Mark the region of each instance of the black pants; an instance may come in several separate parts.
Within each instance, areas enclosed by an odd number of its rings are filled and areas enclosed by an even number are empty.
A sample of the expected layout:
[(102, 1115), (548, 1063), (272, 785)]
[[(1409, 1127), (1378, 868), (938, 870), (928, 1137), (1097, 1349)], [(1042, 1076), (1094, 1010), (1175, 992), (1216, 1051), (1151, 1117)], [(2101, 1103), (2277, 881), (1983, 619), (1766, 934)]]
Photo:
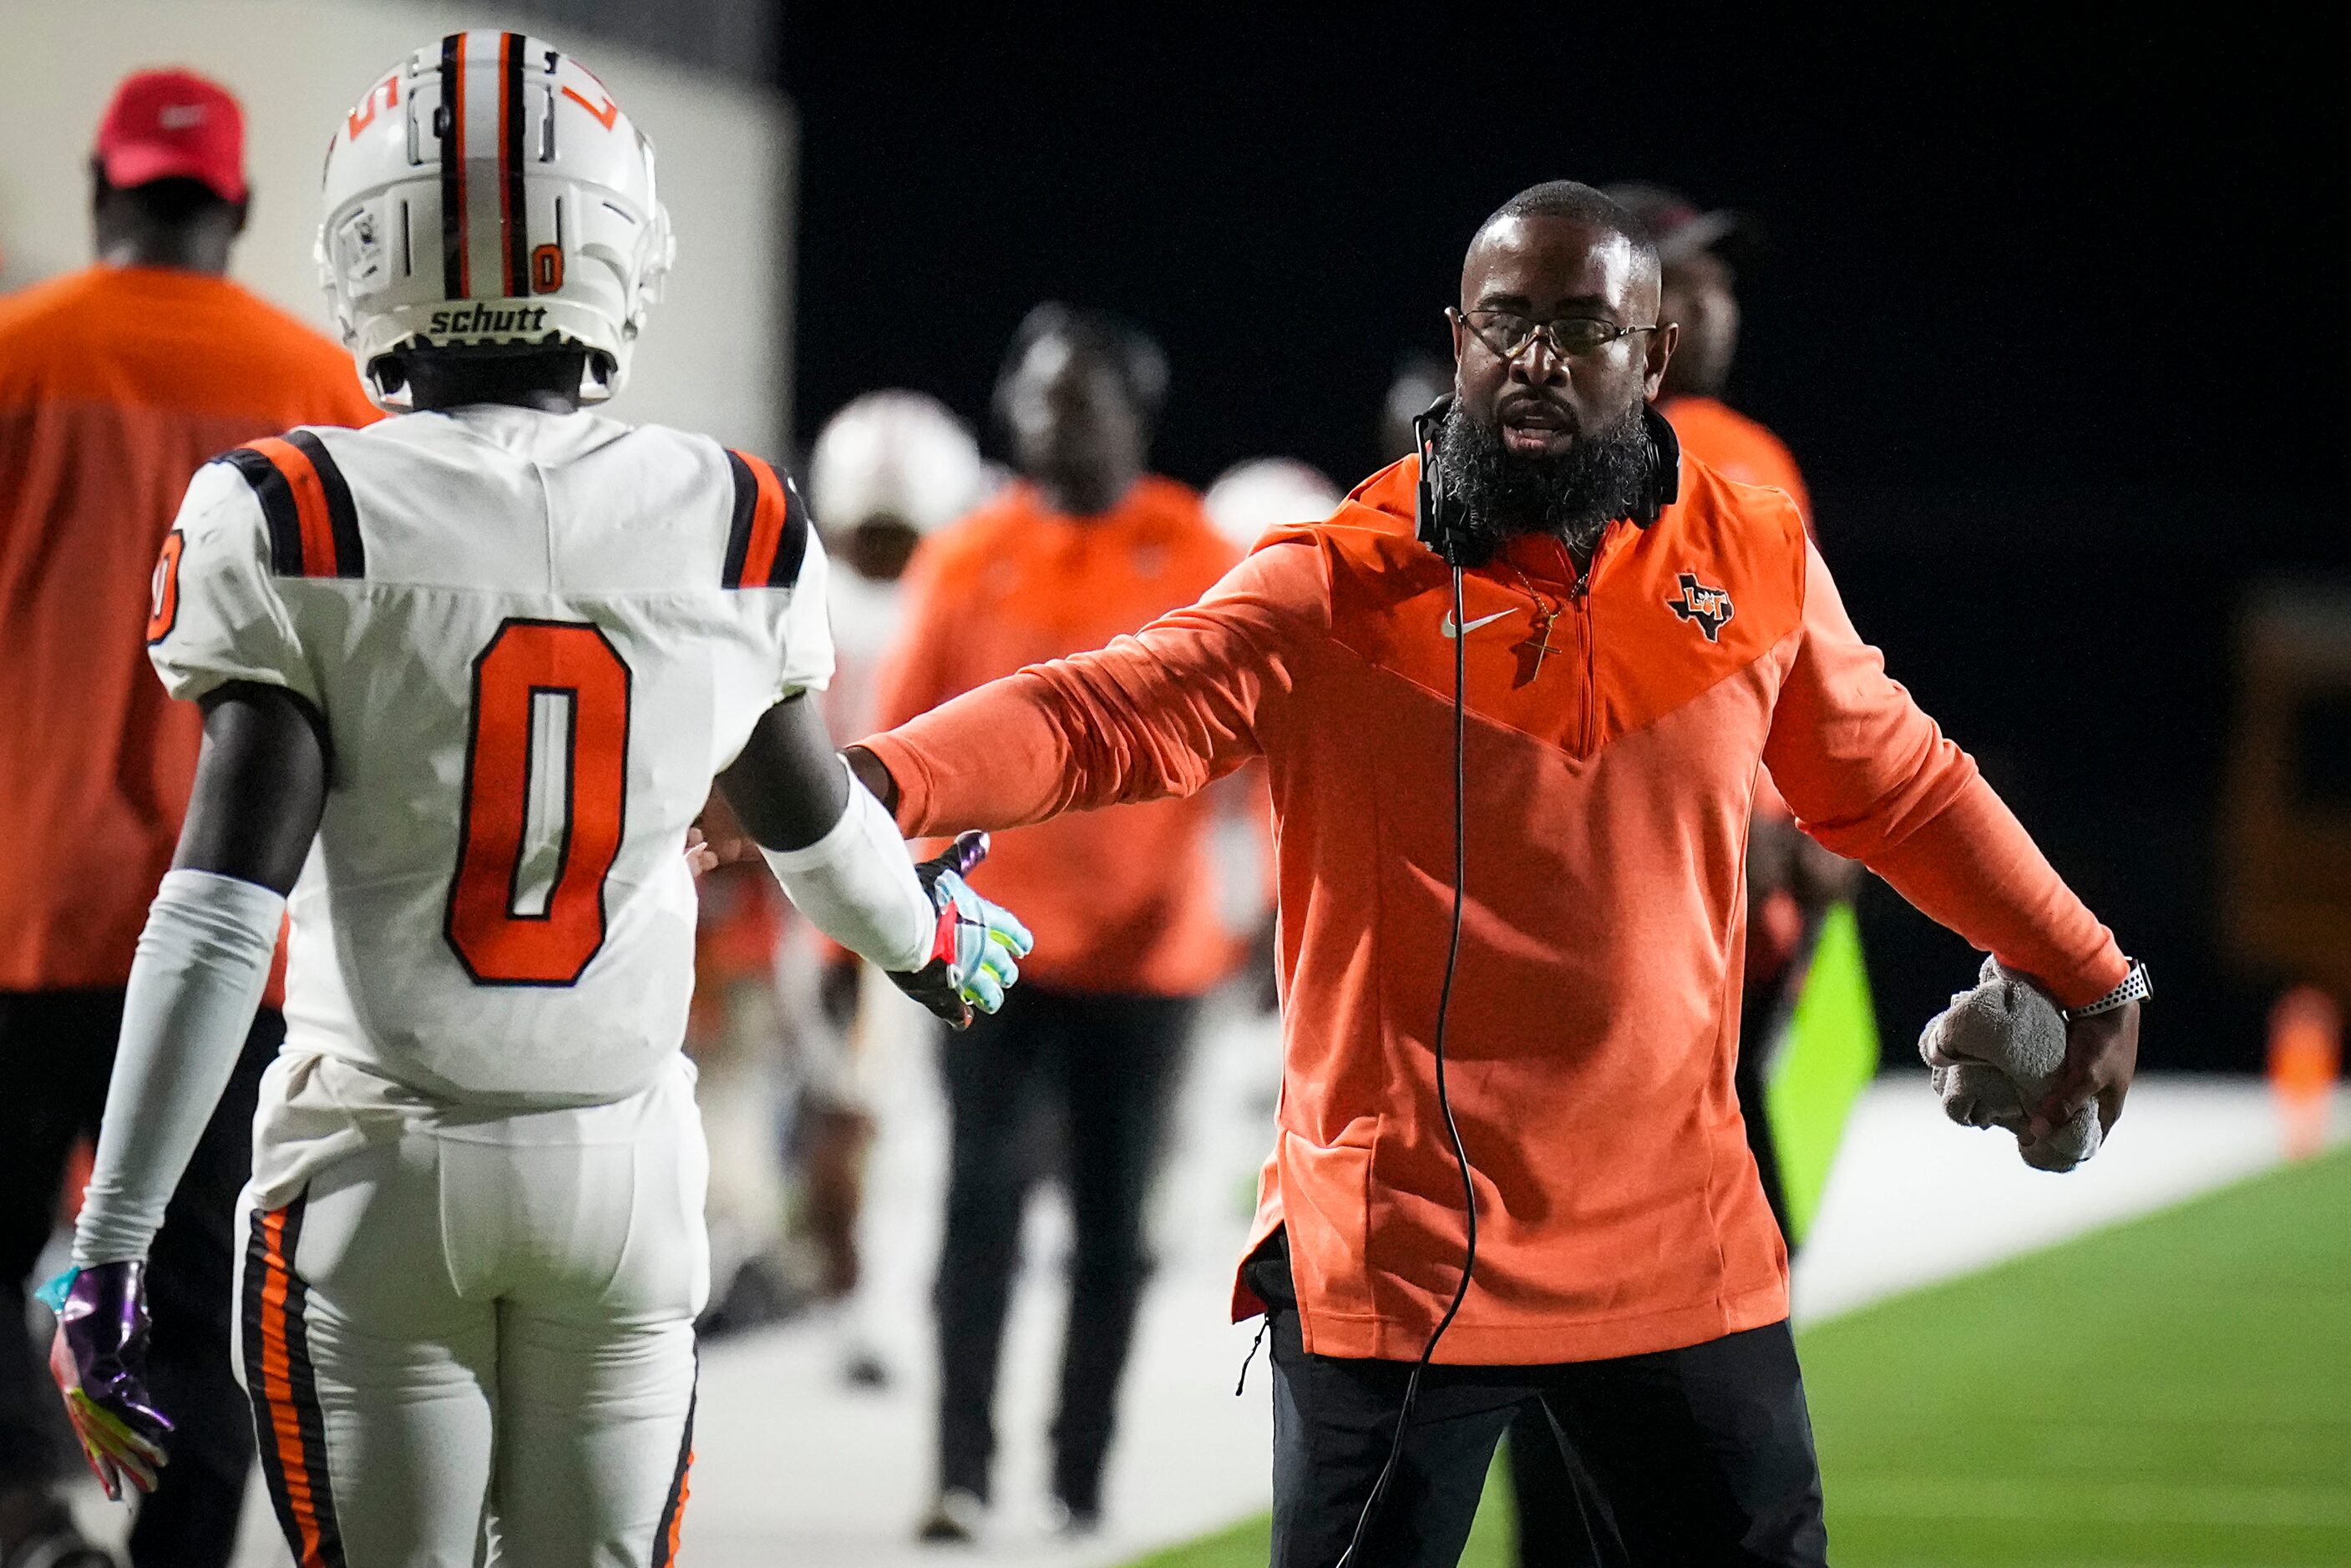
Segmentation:
[(1142, 1215), (1167, 1119), (1168, 1103), (1196, 1006), (1192, 999), (1054, 992), (1026, 982), (1011, 993), (1002, 1012), (944, 1039), (942, 1056), (952, 1123), (950, 1186), (935, 1301), (940, 1334), (939, 1474), (941, 1485), (987, 1496), (995, 1438), (992, 1407), (1025, 1199), (1035, 1179), (1060, 1163), (1074, 1222), (1074, 1252), (1058, 1416), (1053, 1428), (1055, 1494), (1076, 1511), (1096, 1511), (1121, 1378), (1149, 1268)]
[[(1520, 1568), (1592, 1568), (1603, 1560), (1593, 1555), (1583, 1526), (1589, 1477), (1577, 1473), (1541, 1414), (1529, 1410), (1513, 1423), (1507, 1448), (1508, 1464), (1517, 1504), (1517, 1562)], [(1796, 1251), (1775, 1145), (1767, 1116), (1765, 1072), (1771, 1033), (1781, 1018), (1782, 987), (1802, 975), (1802, 966), (1792, 966), (1791, 974), (1749, 990), (1743, 1000), (1741, 1031), (1734, 1079), (1747, 1138), (1768, 1203), (1792, 1257)]]
[[(1353, 1568), (1454, 1568), (1469, 1532), (1497, 1441), (1521, 1412), (1535, 1412), (1574, 1476), (1578, 1555), (1559, 1560), (1625, 1568), (1708, 1568), (1730, 1564), (1817, 1568), (1827, 1561), (1820, 1480), (1792, 1340), (1784, 1322), (1670, 1353), (1544, 1366), (1431, 1366), (1425, 1375), (1402, 1457)], [(1275, 1409), (1273, 1568), (1334, 1568), (1391, 1449), (1409, 1364), (1310, 1355), (1304, 1351), (1283, 1238), (1277, 1236), (1247, 1264), (1249, 1287), (1270, 1305)]]
[[(157, 1404), (176, 1424), (158, 1490), (141, 1502), (131, 1539), (131, 1561), (141, 1568), (215, 1568), (231, 1561), (254, 1447), (251, 1408), (235, 1380), (229, 1353), (236, 1198), (250, 1172), (250, 1134), (259, 1079), (284, 1038), (283, 1018), (266, 1008), (258, 1014), (235, 1074), (172, 1199), (149, 1259), (148, 1283), (152, 1321), (150, 1385)], [(23, 1324), (29, 1275), (53, 1230), (67, 1157), (76, 1137), (99, 1129), (124, 1005), (120, 990), (0, 993), (0, 1310)], [(0, 1491), (50, 1483), (74, 1462), (42, 1346), (16, 1329), (0, 1329)]]

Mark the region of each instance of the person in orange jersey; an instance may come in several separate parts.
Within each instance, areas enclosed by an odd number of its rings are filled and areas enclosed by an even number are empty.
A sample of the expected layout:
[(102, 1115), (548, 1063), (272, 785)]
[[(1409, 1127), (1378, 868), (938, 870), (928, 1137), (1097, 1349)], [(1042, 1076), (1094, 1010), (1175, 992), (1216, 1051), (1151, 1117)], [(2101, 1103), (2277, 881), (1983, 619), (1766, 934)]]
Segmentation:
[[(1505, 202), (1470, 243), (1454, 322), (1456, 401), (1427, 427), (1436, 516), (1458, 541), (1462, 579), (1414, 535), (1422, 459), (1409, 458), (1366, 480), (1327, 522), (1270, 535), (1205, 598), (1103, 649), (1031, 667), (848, 751), (910, 834), (1039, 823), (1060, 813), (1187, 795), (1255, 755), (1268, 760), (1278, 829), (1286, 1063), (1277, 1135), (1234, 1313), (1268, 1313), (1272, 1341), (1276, 1568), (1330, 1568), (1355, 1542), (1349, 1568), (1456, 1563), (1498, 1438), (1520, 1409), (1539, 1402), (1607, 1505), (1590, 1521), (1612, 1562), (1823, 1563), (1821, 1486), (1788, 1318), (1786, 1253), (1761, 1189), (1732, 1085), (1747, 911), (1741, 872), (1757, 774), (1765, 763), (1810, 835), (1875, 868), (1922, 910), (2085, 1009), (2122, 990), (2133, 968), (1978, 774), (1860, 640), (1787, 495), (1729, 480), (1677, 449), (1651, 408), (1677, 341), (1659, 314), (1657, 257), (1638, 221), (1588, 186), (1558, 181)], [(2116, 1115), (2136, 1059), (2137, 1002), (2074, 1022), (2068, 1070), (2043, 1122), (2092, 1101)], [(1413, 1420), (1398, 1415), (1422, 1358)]]
[[(0, 300), (0, 657), (16, 692), (0, 738), (0, 1300), (22, 1321), (24, 1286), (53, 1227), (67, 1157), (76, 1137), (94, 1134), (106, 1094), (134, 944), (179, 833), (202, 731), (195, 704), (172, 701), (146, 667), (156, 560), (191, 474), (222, 450), (303, 423), (359, 424), (375, 418), (346, 352), (225, 277), (247, 206), (241, 110), (234, 96), (204, 78), (172, 70), (139, 72), (120, 83), (99, 127), (91, 167), (97, 265)], [(234, 1201), (246, 1174), (256, 1084), (284, 1031), (274, 994), (256, 1022), (237, 1076), (172, 1206), (153, 1258), (152, 1365), (158, 1391), (192, 1418), (160, 1489), (142, 1504), (131, 1543), (133, 1563), (202, 1565), (229, 1562), (252, 1454), (251, 1419), (228, 1361)], [(36, 1539), (74, 1540), (53, 1494), (54, 1395), (21, 1330), (0, 1332), (0, 1560)], [(57, 1544), (57, 1563), (106, 1561), (88, 1548)]]
[[(989, 1499), (997, 1367), (1026, 1193), (1040, 1171), (1037, 1132), (1054, 1107), (1066, 1113), (1065, 1184), (1075, 1224), (1071, 1306), (1054, 1438), (1053, 1490), (1071, 1531), (1095, 1524), (1119, 1383), (1147, 1272), (1142, 1211), (1196, 1000), (1221, 979), (1233, 960), (1207, 858), (1207, 802), (1168, 801), (1080, 816), (999, 836), (976, 883), (996, 899), (1019, 899), (1038, 943), (1004, 1012), (946, 1044), (942, 1060), (952, 1119), (951, 1178), (936, 1294), (941, 1351), (938, 1497), (919, 1534), (935, 1542), (972, 1539)], [(902, 639), (876, 680), (876, 722), (893, 725), (1030, 663), (1102, 644), (1197, 597), (1238, 559), (1187, 487), (1144, 471), (1148, 440), (1167, 381), (1164, 357), (1137, 329), (1110, 317), (1050, 303), (1033, 309), (1016, 333), (995, 398), (1022, 478), (961, 522), (922, 543), (910, 566)]]
[(1661, 267), (1661, 318), (1679, 324), (1680, 338), (1659, 393), (1658, 408), (1671, 421), (1685, 450), (1733, 481), (1782, 489), (1794, 501), (1809, 530), (1813, 524), (1811, 502), (1801, 472), (1787, 446), (1767, 427), (1723, 401), (1741, 322), (1731, 261), (1724, 254), (1750, 224), (1736, 212), (1701, 210), (1677, 192), (1647, 183), (1629, 182), (1606, 187), (1607, 192), (1645, 225), (1657, 248)]

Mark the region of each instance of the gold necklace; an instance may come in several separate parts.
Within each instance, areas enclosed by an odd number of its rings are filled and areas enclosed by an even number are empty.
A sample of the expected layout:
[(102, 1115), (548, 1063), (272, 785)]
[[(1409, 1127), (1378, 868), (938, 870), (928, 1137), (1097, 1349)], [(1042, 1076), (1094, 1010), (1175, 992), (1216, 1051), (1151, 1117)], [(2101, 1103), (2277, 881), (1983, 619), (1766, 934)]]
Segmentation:
[(1539, 678), (1544, 659), (1552, 653), (1566, 651), (1551, 647), (1548, 639), (1555, 622), (1564, 609), (1566, 602), (1563, 598), (1555, 602), (1547, 601), (1525, 573), (1513, 562), (1507, 562), (1535, 605), (1533, 628), (1529, 637), (1515, 647), (1532, 655), (1531, 667), (1526, 677), (1529, 680)]

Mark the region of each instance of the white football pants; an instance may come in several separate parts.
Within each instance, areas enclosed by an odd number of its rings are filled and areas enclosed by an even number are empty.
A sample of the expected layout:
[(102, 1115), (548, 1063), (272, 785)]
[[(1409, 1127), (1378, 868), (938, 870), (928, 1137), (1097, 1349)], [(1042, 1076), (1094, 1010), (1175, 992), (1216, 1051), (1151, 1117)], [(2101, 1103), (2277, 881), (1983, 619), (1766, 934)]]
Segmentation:
[(256, 1410), (265, 1479), (297, 1564), (308, 1568), (465, 1568), (486, 1561), (516, 1568), (668, 1568), (676, 1552), (691, 1451), (695, 1376), (694, 1323), (708, 1291), (703, 1209), (707, 1164), (688, 1065), (682, 1060), (652, 1089), (615, 1105), (498, 1116), (452, 1113), (378, 1137), (318, 1168), (298, 1198), (270, 1211), (246, 1203), (237, 1363)]

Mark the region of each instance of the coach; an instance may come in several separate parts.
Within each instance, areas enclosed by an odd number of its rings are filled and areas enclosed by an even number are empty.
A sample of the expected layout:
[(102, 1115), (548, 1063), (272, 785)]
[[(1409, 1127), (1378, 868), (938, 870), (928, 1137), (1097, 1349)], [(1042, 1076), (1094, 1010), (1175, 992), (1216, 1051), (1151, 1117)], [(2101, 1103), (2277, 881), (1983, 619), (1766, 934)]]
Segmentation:
[[(1857, 637), (1791, 502), (1682, 458), (1648, 411), (1677, 337), (1658, 317), (1658, 261), (1640, 225), (1589, 187), (1561, 182), (1521, 192), (1483, 224), (1469, 246), (1453, 321), (1457, 397), (1432, 441), (1438, 483), (1466, 515), (1472, 560), (1458, 624), (1446, 566), (1414, 536), (1417, 458), (1374, 474), (1326, 522), (1270, 536), (1202, 601), (1100, 651), (1028, 669), (850, 752), (911, 834), (1036, 822), (1061, 811), (1189, 793), (1255, 754), (1268, 758), (1278, 826), (1286, 1053), (1278, 1137), (1235, 1306), (1270, 1312), (1275, 1374), (1275, 1563), (1330, 1568), (1345, 1548), (1388, 1452), (1405, 1380), (1460, 1282), (1467, 1229), (1463, 1189), (1439, 1110), (1432, 1048), (1454, 904), (1454, 637), (1466, 654), (1466, 913), (1447, 1038), (1449, 1097), (1475, 1176), (1479, 1244), (1473, 1282), (1425, 1380), (1398, 1468), (1352, 1568), (1456, 1562), (1498, 1434), (1538, 1401), (1604, 1501), (1589, 1521), (1604, 1558), (1644, 1563), (1823, 1563), (1820, 1481), (1790, 1332), (1785, 1255), (1745, 1140), (1732, 1082), (1744, 935), (1743, 854), (1760, 763), (1815, 839), (1873, 867), (1921, 909), (2082, 1008), (2125, 986), (2132, 967), (1985, 784)], [(2073, 1023), (2068, 1076), (2043, 1116), (2096, 1098), (2111, 1120), (2136, 1060), (2136, 1002)]]

